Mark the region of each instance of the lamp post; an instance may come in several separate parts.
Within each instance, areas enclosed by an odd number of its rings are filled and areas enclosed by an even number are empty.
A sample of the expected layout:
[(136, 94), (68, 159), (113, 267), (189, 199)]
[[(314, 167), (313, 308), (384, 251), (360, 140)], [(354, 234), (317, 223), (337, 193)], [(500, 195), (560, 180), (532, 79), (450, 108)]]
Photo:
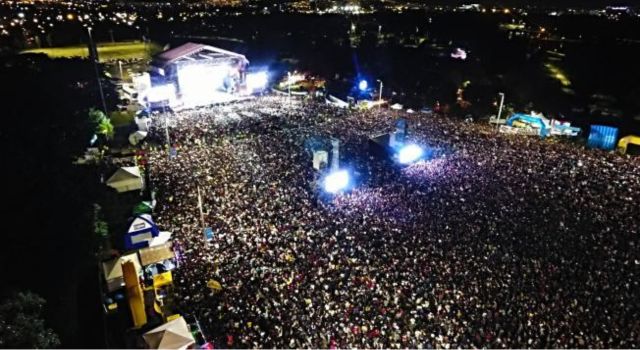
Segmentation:
[(291, 72), (287, 71), (288, 76), (287, 84), (288, 88), (288, 99), (290, 104), (291, 102)]
[(201, 193), (199, 185), (197, 187), (197, 193), (198, 205), (200, 217), (202, 228), (204, 231), (205, 227), (205, 223), (203, 207), (203, 203), (201, 195)]
[(200, 187), (198, 184), (197, 189), (197, 199), (199, 212), (200, 216), (200, 219), (202, 227), (201, 227), (203, 235), (205, 247), (207, 244), (207, 238), (205, 233), (206, 227), (204, 214), (202, 197), (201, 194)]
[(163, 105), (164, 122), (165, 130), (166, 141), (169, 148), (169, 153), (171, 150), (171, 146), (170, 135), (169, 133), (167, 116), (166, 105), (167, 102), (164, 102)]
[(100, 77), (97, 61), (98, 61), (97, 50), (93, 41), (91, 31), (92, 27), (87, 27), (87, 29), (89, 40), (89, 45), (90, 55), (92, 58), (96, 75), (96, 77), (98, 84), (99, 92), (101, 100), (104, 113), (108, 115), (108, 112), (106, 104), (103, 90), (101, 82)]
[(376, 81), (380, 83), (379, 92), (379, 101), (378, 99), (379, 105), (379, 109), (381, 108), (382, 100), (382, 95), (383, 83), (380, 79), (376, 79), (378, 80)]
[(505, 96), (505, 94), (501, 92), (499, 94), (501, 97), (500, 106), (499, 104), (499, 109), (497, 117), (497, 122), (496, 122), (498, 129), (500, 124), (501, 119), (501, 115), (503, 108)]
[(120, 60), (118, 60), (119, 72), (120, 74), (120, 78), (123, 82), (124, 80), (124, 78), (122, 66), (122, 61)]

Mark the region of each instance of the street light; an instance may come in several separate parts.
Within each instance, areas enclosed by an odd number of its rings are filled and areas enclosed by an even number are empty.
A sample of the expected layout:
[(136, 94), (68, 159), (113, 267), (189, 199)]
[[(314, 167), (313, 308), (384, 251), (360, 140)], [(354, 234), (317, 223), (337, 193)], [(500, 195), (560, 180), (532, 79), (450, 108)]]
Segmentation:
[(163, 101), (163, 114), (164, 118), (165, 134), (167, 144), (169, 149), (169, 153), (171, 153), (171, 143), (169, 130), (168, 125), (168, 114), (166, 109), (167, 105), (167, 101)]
[[(200, 217), (203, 233), (204, 233), (207, 228), (206, 226), (203, 207), (203, 203), (200, 188), (198, 184), (197, 187), (197, 201)], [(203, 235), (204, 239), (205, 247), (207, 244), (207, 238), (205, 233), (204, 237)]]
[(91, 32), (92, 27), (87, 27), (87, 30), (89, 38), (89, 45), (90, 55), (92, 58), (98, 84), (99, 92), (102, 104), (103, 110), (104, 108), (104, 113), (108, 115), (108, 112), (101, 82), (100, 77), (98, 66), (98, 57), (97, 48), (94, 43)]
[(122, 61), (120, 60), (118, 60), (119, 72), (120, 74), (120, 78), (123, 82), (124, 80), (124, 78), (122, 66)]
[(289, 103), (291, 103), (291, 72), (288, 71), (287, 73), (288, 75), (288, 79), (287, 83), (288, 89), (288, 95)]
[(505, 96), (505, 94), (501, 92), (499, 94), (501, 97), (501, 101), (499, 107), (499, 109), (497, 117), (497, 121), (496, 123), (498, 126), (499, 128), (499, 124), (501, 120), (501, 113), (502, 113)]
[(379, 109), (381, 108), (382, 100), (382, 96), (383, 82), (379, 79), (375, 80), (380, 83), (379, 92), (379, 101), (378, 99), (379, 105)]

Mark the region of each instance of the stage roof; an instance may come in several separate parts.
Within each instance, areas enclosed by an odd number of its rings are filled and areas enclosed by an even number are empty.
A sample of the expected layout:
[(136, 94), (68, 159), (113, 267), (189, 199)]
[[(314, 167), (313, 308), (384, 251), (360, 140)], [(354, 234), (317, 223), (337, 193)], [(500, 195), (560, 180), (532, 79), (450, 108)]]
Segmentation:
[(208, 60), (215, 61), (231, 59), (238, 59), (247, 64), (249, 63), (245, 56), (240, 54), (215, 47), (207, 45), (189, 42), (177, 47), (168, 50), (156, 55), (153, 61), (155, 66), (162, 67), (181, 61), (187, 61), (191, 62), (201, 60)]

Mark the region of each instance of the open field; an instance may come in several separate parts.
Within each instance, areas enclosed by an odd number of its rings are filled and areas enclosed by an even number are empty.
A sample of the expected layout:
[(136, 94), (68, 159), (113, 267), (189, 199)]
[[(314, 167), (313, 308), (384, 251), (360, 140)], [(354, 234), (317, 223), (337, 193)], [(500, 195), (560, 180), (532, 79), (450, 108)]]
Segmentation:
[[(116, 60), (120, 59), (124, 60), (129, 59), (147, 59), (161, 50), (160, 46), (154, 43), (150, 43), (146, 44), (142, 42), (134, 41), (132, 42), (98, 43), (98, 51), (101, 62)], [(88, 48), (84, 45), (71, 46), (48, 48), (32, 49), (23, 51), (23, 53), (43, 53), (53, 58), (70, 57), (88, 57)]]

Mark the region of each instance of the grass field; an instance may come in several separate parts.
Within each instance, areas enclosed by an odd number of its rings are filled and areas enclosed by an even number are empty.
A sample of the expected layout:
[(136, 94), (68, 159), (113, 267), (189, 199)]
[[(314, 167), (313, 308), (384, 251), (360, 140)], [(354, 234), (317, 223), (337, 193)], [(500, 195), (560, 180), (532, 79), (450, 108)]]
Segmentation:
[[(123, 59), (147, 59), (161, 50), (160, 46), (154, 43), (147, 44), (135, 41), (133, 42), (98, 43), (98, 52), (101, 62)], [(88, 57), (88, 49), (86, 45), (79, 45), (75, 46), (59, 47), (50, 48), (32, 49), (23, 51), (23, 53), (43, 53), (52, 58), (73, 57)]]

